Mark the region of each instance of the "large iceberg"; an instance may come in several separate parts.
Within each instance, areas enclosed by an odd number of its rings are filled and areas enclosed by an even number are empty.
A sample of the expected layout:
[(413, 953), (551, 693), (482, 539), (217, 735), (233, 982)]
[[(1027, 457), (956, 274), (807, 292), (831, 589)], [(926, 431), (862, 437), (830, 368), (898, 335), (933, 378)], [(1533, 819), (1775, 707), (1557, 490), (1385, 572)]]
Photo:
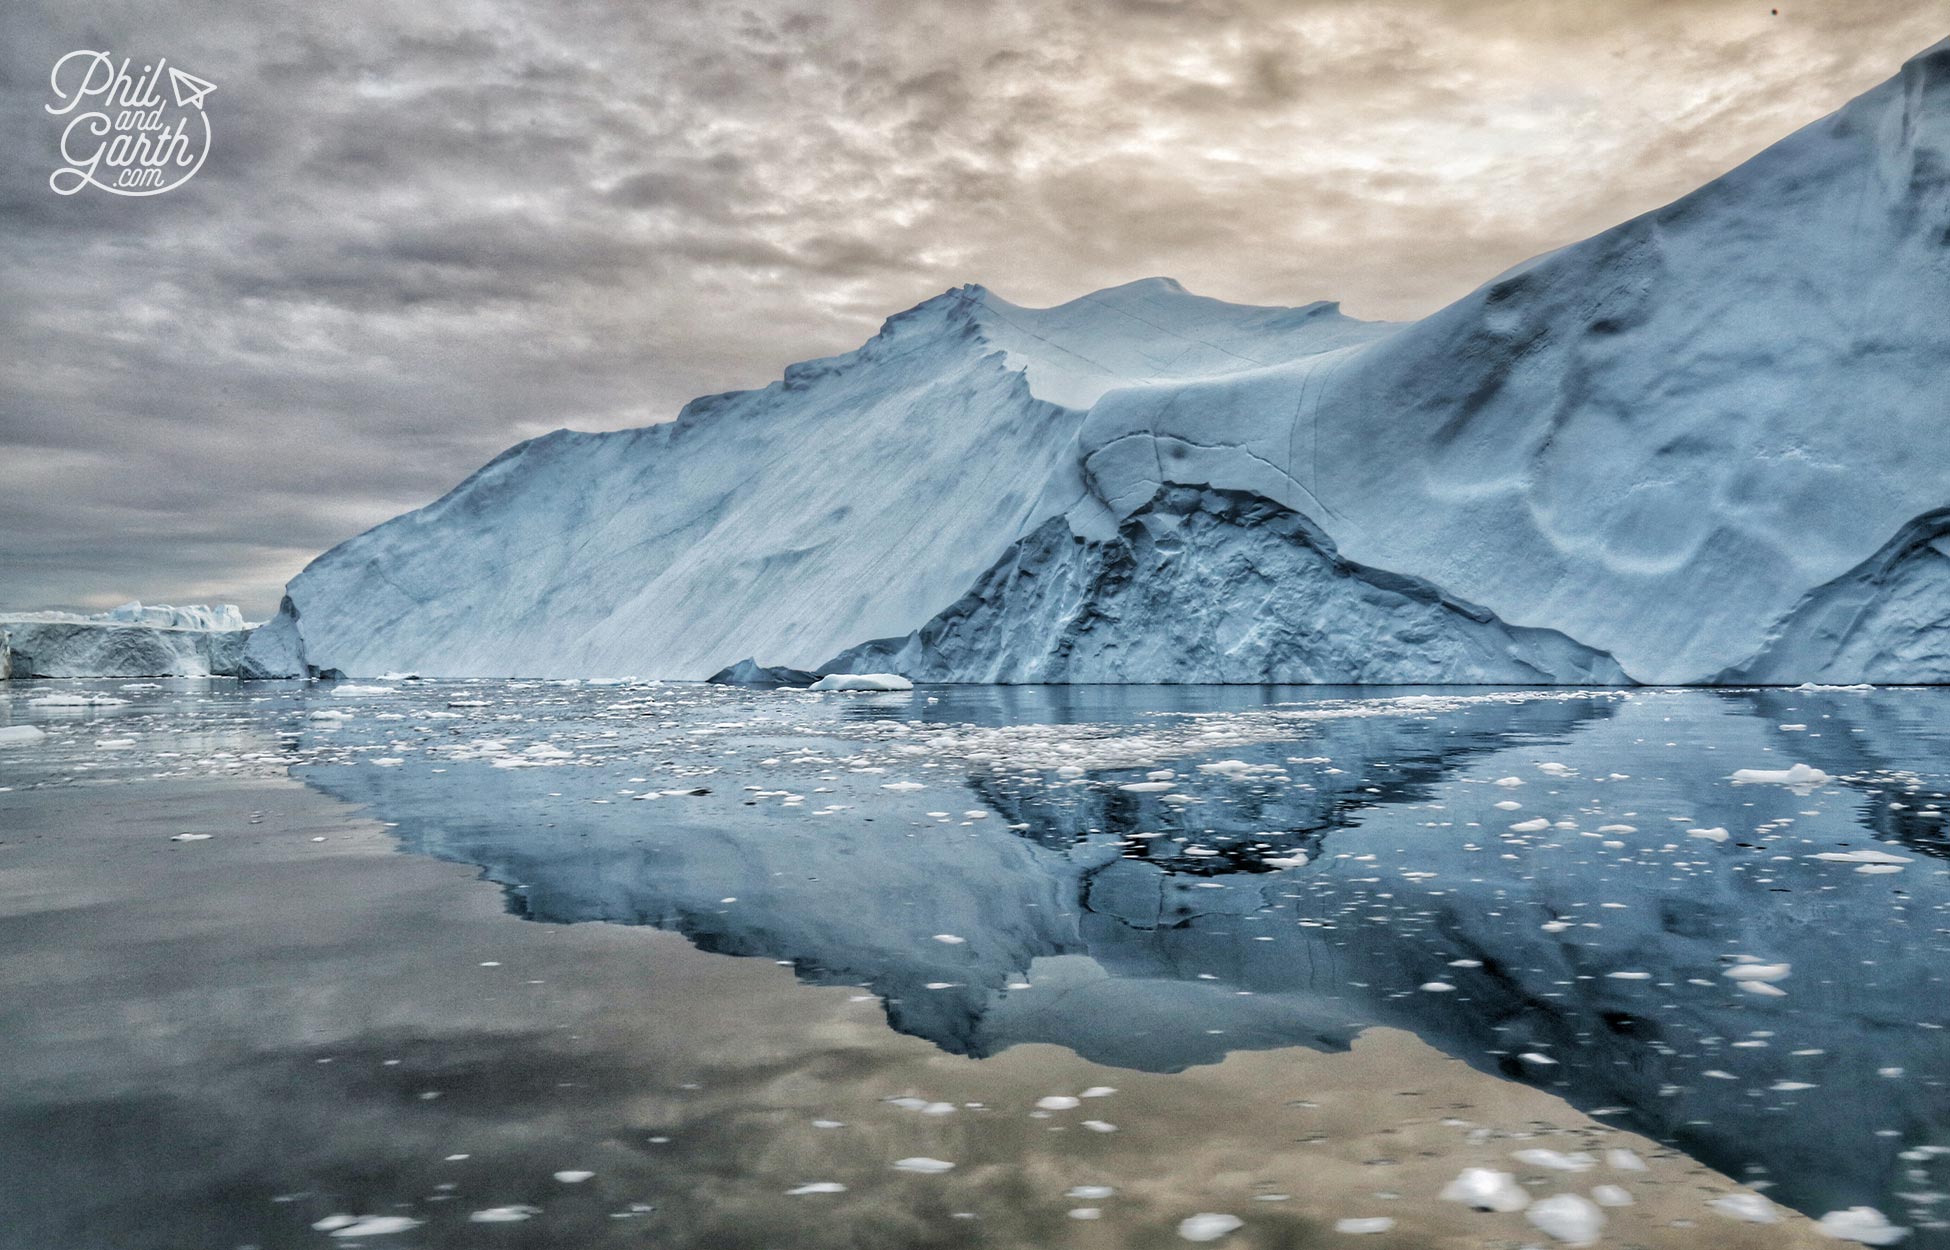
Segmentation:
[(249, 627), (235, 605), (147, 605), (131, 602), (106, 612), (88, 615), (49, 611), (0, 614), (0, 678), (239, 676)]
[(970, 285), (898, 315), (857, 352), (791, 367), (772, 387), (696, 400), (672, 423), (603, 435), (559, 431), (510, 449), (440, 500), (328, 551), (291, 582), (278, 621), (253, 637), (246, 668), (266, 675), (409, 670), (444, 676), (652, 674), (697, 679), (744, 660), (811, 671), (907, 669), (932, 680), (1489, 682), (1950, 681), (1950, 650), (1939, 636), (1950, 587), (1938, 513), (1950, 499), (1950, 219), (1950, 41), (1911, 59), (1897, 76), (1680, 201), (1514, 269), (1442, 311), (1406, 326), (1356, 322), (1330, 303), (1287, 309), (1231, 306), (1152, 278), (1047, 309), (1025, 309)]

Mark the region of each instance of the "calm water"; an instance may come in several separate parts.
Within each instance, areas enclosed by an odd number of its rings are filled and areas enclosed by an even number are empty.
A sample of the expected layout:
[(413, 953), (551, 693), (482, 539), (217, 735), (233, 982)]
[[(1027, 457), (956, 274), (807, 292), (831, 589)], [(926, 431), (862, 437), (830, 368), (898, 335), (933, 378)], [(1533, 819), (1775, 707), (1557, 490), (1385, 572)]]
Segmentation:
[[(1950, 786), (1950, 690), (1526, 692), (1207, 688), (943, 688), (898, 695), (830, 696), (650, 684), (420, 683), (327, 687), (63, 682), (6, 687), (0, 723), (40, 725), (46, 741), (0, 751), (0, 785), (17, 795), (217, 777), (290, 776), (385, 823), (404, 851), (480, 869), (515, 915), (547, 925), (599, 920), (676, 931), (701, 950), (787, 962), (802, 983), (866, 988), (892, 1028), (953, 1054), (985, 1058), (1037, 1042), (1119, 1069), (1168, 1074), (1279, 1046), (1338, 1051), (1376, 1025), (1400, 1029), (1496, 1078), (1543, 1088), (1604, 1122), (1645, 1134), (1809, 1214), (1866, 1204), (1917, 1230), (1906, 1245), (1938, 1245), (1950, 1143), (1945, 792)], [(1737, 769), (1783, 770), (1798, 763), (1825, 773), (1802, 785), (1731, 780)], [(76, 708), (34, 704), (49, 692), (125, 700)]]

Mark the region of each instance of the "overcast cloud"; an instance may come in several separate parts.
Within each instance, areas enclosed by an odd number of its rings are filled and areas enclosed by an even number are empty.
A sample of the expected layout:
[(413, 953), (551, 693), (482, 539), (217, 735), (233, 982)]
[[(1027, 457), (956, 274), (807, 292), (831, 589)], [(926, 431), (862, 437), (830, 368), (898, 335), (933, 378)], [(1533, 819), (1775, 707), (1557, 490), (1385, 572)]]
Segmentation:
[[(238, 602), (254, 617), (274, 609), (282, 582), (322, 549), (439, 494), (511, 442), (561, 426), (601, 430), (668, 420), (692, 395), (767, 383), (789, 362), (856, 346), (887, 315), (965, 281), (1036, 306), (1156, 273), (1218, 298), (1281, 305), (1336, 298), (1356, 317), (1422, 316), (1513, 264), (1674, 198), (1894, 73), (1903, 59), (1950, 34), (1950, 0), (1770, 0), (1303, 3), (1237, 0), (819, 0), (708, 5), (612, 0), (386, 0), (382, 2), (6, 0), (0, 22), (0, 606), (102, 608), (127, 599)], [(59, 123), (43, 111), (53, 61), (76, 47), (160, 57), (214, 82), (210, 160), (188, 185), (153, 199), (50, 192)]]

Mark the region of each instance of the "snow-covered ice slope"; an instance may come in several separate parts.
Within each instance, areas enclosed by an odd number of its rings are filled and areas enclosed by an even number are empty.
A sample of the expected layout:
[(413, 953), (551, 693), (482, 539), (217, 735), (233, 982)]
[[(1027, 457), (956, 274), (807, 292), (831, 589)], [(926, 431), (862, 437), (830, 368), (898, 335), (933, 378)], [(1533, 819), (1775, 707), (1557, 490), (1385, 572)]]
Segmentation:
[(793, 366), (772, 387), (695, 400), (675, 423), (609, 434), (554, 433), (510, 449), (436, 504), (394, 520), (328, 552), (291, 582), (281, 618), (252, 641), (251, 659), (265, 676), (303, 664), (358, 675), (397, 669), (447, 676), (634, 674), (700, 678), (744, 658), (805, 668), (863, 640), (908, 632), (958, 597), (1020, 536), (1083, 498), (1075, 446), (1081, 408), (1113, 384), (1158, 387), (1377, 337), (1389, 328), (1349, 320), (1328, 304), (1290, 310), (1239, 307), (1191, 295), (1167, 280), (1146, 280), (1047, 310), (1020, 309), (975, 286), (954, 290), (895, 317), (858, 352)]
[[(1859, 577), (1845, 588), (1857, 625), (1809, 625), (1804, 597), (1868, 565), (1914, 521), (1950, 501), (1950, 210), (1950, 41), (1912, 59), (1895, 78), (1678, 202), (1529, 263), (1421, 322), (1398, 328), (1349, 321), (1330, 304), (1283, 310), (1231, 307), (1152, 279), (1047, 310), (1020, 309), (971, 286), (902, 313), (857, 353), (794, 367), (772, 388), (693, 402), (675, 424), (608, 435), (558, 433), (512, 449), (442, 500), (329, 551), (290, 584), (288, 612), (252, 642), (263, 668), (411, 669), (435, 675), (705, 675), (740, 659), (807, 669), (873, 639), (899, 639), (956, 610), (981, 581), (986, 638), (958, 635), (968, 668), (938, 650), (938, 678), (1055, 675), (1049, 657), (1081, 613), (1116, 609), (1090, 624), (1095, 671), (1123, 680), (1218, 680), (1259, 670), (1413, 681), (1432, 669), (1497, 678), (1486, 647), (1526, 673), (1540, 665), (1515, 642), (1555, 630), (1548, 680), (1593, 681), (1615, 660), (1633, 680), (1685, 683), (1748, 670), (1779, 682), (1857, 671), (1850, 656), (1875, 655), (1877, 680), (1950, 680), (1945, 648), (1909, 643), (1942, 574), (1912, 561), (1901, 578)], [(1081, 575), (1173, 483), (1264, 498), (1302, 521), (1317, 541), (1206, 533), (1200, 576), (1164, 577), (1165, 551), (1142, 588), (1105, 599), (1099, 577)], [(1033, 537), (1067, 581), (982, 579), (1018, 542)], [(1345, 568), (1415, 586), (1421, 611), (1330, 581)], [(1302, 584), (1287, 592), (1212, 573), (1264, 558)], [(1054, 518), (1089, 552), (1056, 557)], [(1197, 621), (1197, 647), (1161, 646)]]

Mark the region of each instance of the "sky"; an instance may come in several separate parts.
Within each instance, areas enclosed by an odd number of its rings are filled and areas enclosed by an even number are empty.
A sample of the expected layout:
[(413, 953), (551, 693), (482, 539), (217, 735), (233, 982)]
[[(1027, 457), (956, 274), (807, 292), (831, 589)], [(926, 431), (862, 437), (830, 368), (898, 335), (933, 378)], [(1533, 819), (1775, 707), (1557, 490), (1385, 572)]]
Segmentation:
[[(236, 602), (255, 620), (275, 610), (282, 583), (327, 547), (441, 494), (510, 443), (557, 428), (612, 429), (670, 420), (691, 396), (767, 384), (789, 363), (853, 348), (887, 316), (965, 281), (1039, 307), (1144, 276), (1172, 276), (1197, 293), (1264, 305), (1339, 299), (1350, 316), (1396, 320), (1426, 315), (1514, 264), (1674, 199), (1894, 73), (1905, 58), (1950, 35), (1950, 0), (1393, 0), (787, 0), (707, 5), (636, 0), (195, 0), (9, 0), (0, 7), (0, 492), (0, 608), (100, 609), (122, 602)], [(153, 198), (51, 191), (62, 120), (46, 113), (54, 62), (76, 48), (169, 61), (209, 82), (210, 157), (191, 181)]]

